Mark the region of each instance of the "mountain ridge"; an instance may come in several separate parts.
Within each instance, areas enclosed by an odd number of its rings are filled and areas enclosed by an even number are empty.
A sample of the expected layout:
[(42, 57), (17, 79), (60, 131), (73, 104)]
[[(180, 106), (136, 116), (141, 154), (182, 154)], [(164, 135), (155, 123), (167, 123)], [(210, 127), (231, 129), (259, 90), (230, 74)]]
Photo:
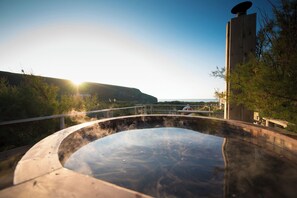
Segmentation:
[[(100, 83), (90, 82), (84, 82), (79, 85), (75, 85), (71, 80), (49, 77), (42, 76), (38, 76), (45, 80), (49, 84), (59, 87), (58, 95), (67, 94), (72, 94), (77, 92), (78, 90), (80, 94), (85, 95), (89, 94), (91, 95), (96, 94), (100, 100), (105, 101), (115, 100), (118, 101), (140, 103), (157, 103), (157, 98), (146, 93), (142, 93), (139, 89), (135, 88)], [(4, 78), (7, 79), (8, 83), (11, 85), (17, 86), (21, 83), (24, 76), (29, 74), (21, 74), (3, 71), (0, 71), (0, 78)]]

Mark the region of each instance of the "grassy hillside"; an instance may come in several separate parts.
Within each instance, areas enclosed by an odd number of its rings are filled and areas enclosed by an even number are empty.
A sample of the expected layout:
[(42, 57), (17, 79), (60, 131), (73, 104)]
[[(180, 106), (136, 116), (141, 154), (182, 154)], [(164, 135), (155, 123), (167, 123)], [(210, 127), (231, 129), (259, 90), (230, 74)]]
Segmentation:
[[(78, 88), (79, 94), (89, 94), (93, 95), (94, 94), (98, 95), (99, 99), (102, 101), (107, 101), (116, 99), (116, 101), (121, 102), (145, 103), (156, 103), (158, 98), (143, 93), (138, 89), (119, 86), (95, 83), (86, 82), (81, 84)], [(47, 83), (57, 86), (60, 94), (70, 93), (76, 93), (77, 88), (70, 80), (60, 79), (55, 78), (43, 77)], [(18, 85), (22, 82), (23, 74), (19, 74), (7, 72), (0, 71), (0, 78), (5, 77), (11, 85)]]

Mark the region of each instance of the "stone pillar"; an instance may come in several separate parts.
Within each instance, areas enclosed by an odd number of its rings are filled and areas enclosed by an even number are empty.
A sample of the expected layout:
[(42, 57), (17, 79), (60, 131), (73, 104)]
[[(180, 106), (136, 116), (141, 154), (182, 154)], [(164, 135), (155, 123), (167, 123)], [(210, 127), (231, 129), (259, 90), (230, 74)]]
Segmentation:
[[(235, 69), (238, 64), (246, 62), (248, 57), (250, 53), (255, 53), (256, 47), (256, 13), (247, 15), (246, 10), (251, 6), (251, 2), (244, 2), (239, 4), (232, 9), (232, 13), (237, 15), (237, 17), (233, 18), (227, 23), (226, 32), (226, 72), (227, 76), (232, 75), (232, 71)], [(237, 90), (233, 89), (232, 82), (228, 79), (226, 82), (226, 101), (224, 117), (225, 119), (240, 120), (240, 121), (253, 122), (253, 112), (249, 110), (242, 105), (236, 105), (230, 101), (230, 93), (236, 94)], [(249, 7), (246, 4), (248, 3)]]

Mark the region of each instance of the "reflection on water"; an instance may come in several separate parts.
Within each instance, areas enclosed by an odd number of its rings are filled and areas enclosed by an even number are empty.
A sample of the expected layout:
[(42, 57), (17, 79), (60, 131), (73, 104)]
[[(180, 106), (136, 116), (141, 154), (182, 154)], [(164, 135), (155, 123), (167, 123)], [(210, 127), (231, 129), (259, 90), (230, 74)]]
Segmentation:
[[(286, 162), (282, 159), (277, 157), (273, 157), (262, 149), (235, 139), (228, 139), (226, 142), (223, 138), (200, 133), (195, 131), (177, 128), (155, 128), (151, 129), (145, 129), (122, 132), (99, 139), (81, 148), (72, 155), (64, 165), (65, 167), (115, 184), (120, 186), (141, 192), (156, 197), (225, 197), (272, 197), (275, 195), (283, 197), (289, 197), (297, 194), (294, 185), (297, 181), (295, 165)], [(284, 185), (280, 184), (282, 181)]]
[(190, 130), (175, 128), (155, 128), (153, 129), (133, 130), (119, 133), (102, 138), (83, 147), (71, 156), (64, 166), (77, 171), (118, 185), (154, 196), (161, 197), (172, 195), (179, 197), (187, 197), (196, 195), (203, 196), (211, 195), (221, 197), (224, 189), (223, 181), (224, 175), (224, 161), (222, 155), (222, 147), (223, 139), (218, 137), (207, 135)]
[(270, 153), (266, 150), (239, 140), (233, 139), (228, 139), (225, 147), (226, 165), (227, 165), (225, 175), (226, 179), (225, 190), (227, 197), (290, 197), (295, 198), (297, 194), (297, 165), (287, 160), (282, 156), (278, 156), (272, 153)]

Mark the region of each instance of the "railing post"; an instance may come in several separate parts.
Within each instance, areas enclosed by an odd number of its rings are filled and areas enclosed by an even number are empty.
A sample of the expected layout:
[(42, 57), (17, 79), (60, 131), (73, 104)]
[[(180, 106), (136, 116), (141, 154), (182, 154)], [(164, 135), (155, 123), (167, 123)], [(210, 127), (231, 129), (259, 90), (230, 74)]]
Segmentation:
[(147, 114), (147, 105), (144, 105), (144, 114)]
[(60, 117), (60, 129), (64, 129), (65, 127), (65, 118), (64, 117)]
[(137, 107), (134, 107), (134, 114), (137, 115)]

